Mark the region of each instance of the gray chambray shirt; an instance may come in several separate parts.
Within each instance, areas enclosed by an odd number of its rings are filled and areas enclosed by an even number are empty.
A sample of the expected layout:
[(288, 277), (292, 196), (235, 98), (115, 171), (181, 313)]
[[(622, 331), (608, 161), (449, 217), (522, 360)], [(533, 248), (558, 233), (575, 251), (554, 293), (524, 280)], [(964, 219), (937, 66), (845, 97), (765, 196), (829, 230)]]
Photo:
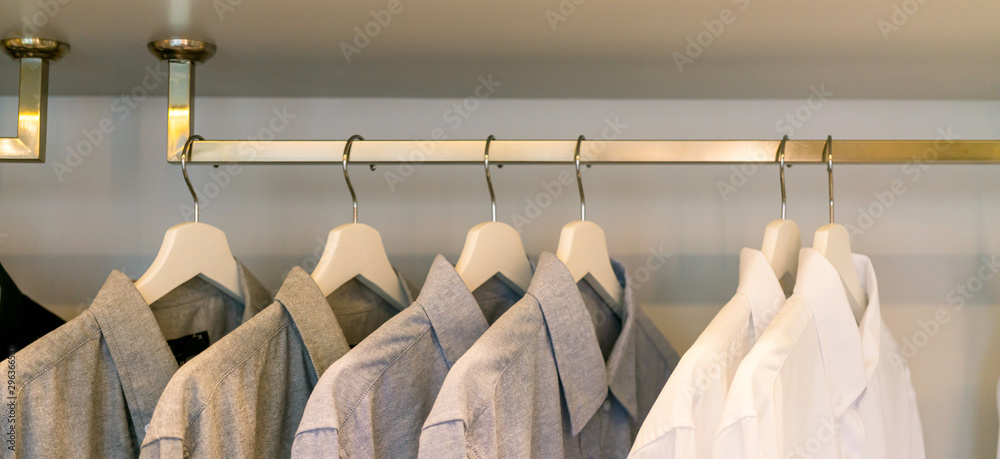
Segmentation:
[(576, 284), (566, 266), (551, 253), (542, 253), (527, 295), (494, 323), (451, 369), (420, 435), (418, 457), (435, 459), (468, 457), (609, 458), (626, 457), (637, 430), (677, 362), (678, 355), (642, 311), (633, 303), (632, 290), (622, 265), (612, 261), (614, 270), (624, 287), (623, 321), (619, 322), (610, 309), (584, 280)]
[[(326, 368), (348, 351), (347, 327), (334, 312), (340, 307), (355, 311), (372, 309), (370, 302), (389, 307), (386, 301), (356, 280), (346, 283), (328, 297), (324, 297), (319, 287), (302, 268), (296, 267), (291, 270), (275, 297), (275, 301), (252, 319), (182, 367), (170, 381), (157, 404), (150, 426), (142, 443), (141, 458), (211, 457), (274, 458), (289, 456), (295, 432), (311, 391)], [(411, 302), (414, 292), (410, 284), (398, 276)], [(362, 326), (368, 322), (355, 322), (351, 325)]]
[[(132, 281), (121, 271), (112, 272), (88, 309), (75, 318), (15, 354), (13, 364), (15, 376), (12, 399), (6, 389), (3, 395), (4, 415), (8, 414), (9, 402), (14, 404), (13, 425), (5, 415), (0, 423), (6, 441), (12, 428), (14, 445), (4, 442), (1, 457), (134, 457), (138, 456), (140, 443), (159, 397), (178, 368), (178, 360), (167, 341), (189, 341), (196, 336), (201, 344), (214, 343), (252, 317), (270, 303), (270, 293), (238, 262), (240, 282), (246, 303), (242, 304), (201, 278), (193, 278), (150, 305), (146, 303)], [(184, 352), (190, 357), (195, 352), (189, 347)]]
[(523, 297), (495, 276), (471, 293), (452, 265), (443, 256), (437, 255), (416, 302), (384, 325), (330, 367), (323, 375), (310, 397), (296, 435), (292, 453), (292, 458), (407, 458), (416, 456), (420, 431), (448, 371), (495, 320)]

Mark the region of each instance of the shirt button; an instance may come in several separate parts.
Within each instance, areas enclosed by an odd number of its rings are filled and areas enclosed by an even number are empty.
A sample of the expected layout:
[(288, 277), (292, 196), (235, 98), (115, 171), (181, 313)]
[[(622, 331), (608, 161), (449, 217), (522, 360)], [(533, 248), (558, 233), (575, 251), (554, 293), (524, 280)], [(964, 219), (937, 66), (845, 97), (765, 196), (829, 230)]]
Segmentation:
[(609, 401), (604, 401), (602, 405), (602, 409), (605, 411), (609, 411), (611, 407), (611, 402)]
[(839, 408), (843, 407), (844, 403), (844, 396), (841, 394), (839, 394), (835, 396), (834, 401), (834, 406), (838, 408)]

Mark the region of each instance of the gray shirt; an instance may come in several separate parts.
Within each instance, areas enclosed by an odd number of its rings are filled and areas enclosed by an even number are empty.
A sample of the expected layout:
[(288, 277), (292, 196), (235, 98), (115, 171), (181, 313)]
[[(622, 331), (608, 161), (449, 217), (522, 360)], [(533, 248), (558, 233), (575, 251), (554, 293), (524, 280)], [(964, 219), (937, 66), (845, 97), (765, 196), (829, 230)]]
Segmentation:
[[(170, 381), (157, 404), (151, 424), (142, 443), (141, 458), (218, 457), (289, 457), (295, 431), (312, 389), (325, 369), (349, 350), (348, 341), (330, 299), (349, 304), (343, 307), (364, 310), (367, 303), (386, 302), (357, 281), (347, 283), (326, 298), (307, 272), (297, 266), (288, 274), (273, 303), (254, 318), (181, 368)], [(408, 295), (413, 295), (411, 287), (403, 278), (398, 277)]]
[[(677, 362), (678, 355), (632, 299), (632, 290), (622, 266), (612, 261), (615, 273), (624, 287), (624, 313), (619, 324), (608, 306), (586, 282), (575, 283), (567, 268), (552, 253), (543, 253), (526, 296), (496, 321), (450, 370), (419, 438), (419, 458), (500, 457), (626, 457), (637, 430)], [(603, 343), (612, 343), (603, 352)]]
[(495, 276), (471, 293), (452, 265), (439, 254), (434, 261), (416, 302), (382, 326), (330, 367), (324, 374), (310, 397), (296, 435), (292, 453), (292, 457), (311, 458), (315, 457), (400, 458), (416, 456), (420, 431), (448, 371), (486, 330), (489, 325), (522, 297)]
[[(0, 421), (5, 440), (13, 429), (13, 451), (8, 442), (0, 452), (1, 457), (135, 457), (139, 452), (140, 441), (162, 391), (178, 368), (178, 362), (195, 354), (199, 348), (214, 342), (253, 316), (270, 302), (270, 293), (238, 262), (245, 305), (200, 278), (191, 279), (148, 306), (132, 281), (120, 271), (113, 271), (89, 308), (75, 318), (18, 352), (11, 363), (15, 376), (12, 394), (4, 390), (4, 417)], [(7, 415), (12, 405), (14, 409), (13, 424)]]

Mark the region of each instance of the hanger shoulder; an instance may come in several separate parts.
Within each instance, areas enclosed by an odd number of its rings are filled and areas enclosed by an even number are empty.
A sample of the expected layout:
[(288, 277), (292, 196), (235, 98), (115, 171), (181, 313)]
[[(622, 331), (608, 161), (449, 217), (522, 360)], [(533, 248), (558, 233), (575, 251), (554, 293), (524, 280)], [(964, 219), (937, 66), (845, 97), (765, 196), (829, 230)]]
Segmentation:
[(862, 288), (854, 265), (849, 233), (844, 226), (837, 224), (829, 224), (821, 227), (816, 231), (814, 238), (814, 248), (822, 254), (834, 267), (840, 275), (848, 295), (851, 300), (856, 319), (860, 319), (864, 307), (867, 303), (866, 294)]
[(324, 251), (311, 276), (326, 296), (350, 280), (356, 277), (386, 300), (401, 308), (408, 306), (407, 295), (400, 284), (399, 279), (387, 257), (381, 236), (373, 227), (360, 223), (349, 223), (334, 228), (329, 234)]
[(765, 229), (764, 237), (761, 250), (774, 272), (787, 296), (793, 288), (798, 266), (799, 252), (801, 248), (801, 235), (798, 225), (792, 220), (779, 219), (769, 223)]
[(497, 274), (503, 281), (522, 294), (526, 292), (531, 280), (533, 273), (520, 236), (516, 229), (506, 223), (498, 222), (484, 222), (473, 227), (468, 233), (462, 252), (456, 265), (456, 270), (471, 292)]
[(622, 287), (611, 265), (604, 230), (598, 225), (589, 221), (573, 221), (564, 226), (561, 232), (556, 255), (568, 268), (576, 281), (586, 278), (608, 304), (621, 316), (621, 306), (623, 291)]
[(171, 227), (167, 231), (160, 249), (149, 269), (134, 284), (148, 304), (151, 304), (193, 277), (201, 275), (231, 296), (244, 301), (239, 279), (239, 268), (229, 246), (225, 233), (216, 227), (202, 223), (184, 223)]

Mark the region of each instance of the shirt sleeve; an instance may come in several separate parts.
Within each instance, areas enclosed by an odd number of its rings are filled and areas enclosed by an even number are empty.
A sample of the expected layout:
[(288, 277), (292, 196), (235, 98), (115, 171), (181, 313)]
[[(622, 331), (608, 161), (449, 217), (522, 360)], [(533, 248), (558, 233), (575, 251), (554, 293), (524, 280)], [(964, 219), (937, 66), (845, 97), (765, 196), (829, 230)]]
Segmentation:
[(418, 459), (462, 459), (466, 458), (464, 421), (455, 420), (425, 427), (420, 434)]
[(291, 458), (296, 459), (300, 458), (339, 459), (339, 450), (338, 433), (337, 429), (325, 428), (299, 432), (295, 437), (291, 453)]

